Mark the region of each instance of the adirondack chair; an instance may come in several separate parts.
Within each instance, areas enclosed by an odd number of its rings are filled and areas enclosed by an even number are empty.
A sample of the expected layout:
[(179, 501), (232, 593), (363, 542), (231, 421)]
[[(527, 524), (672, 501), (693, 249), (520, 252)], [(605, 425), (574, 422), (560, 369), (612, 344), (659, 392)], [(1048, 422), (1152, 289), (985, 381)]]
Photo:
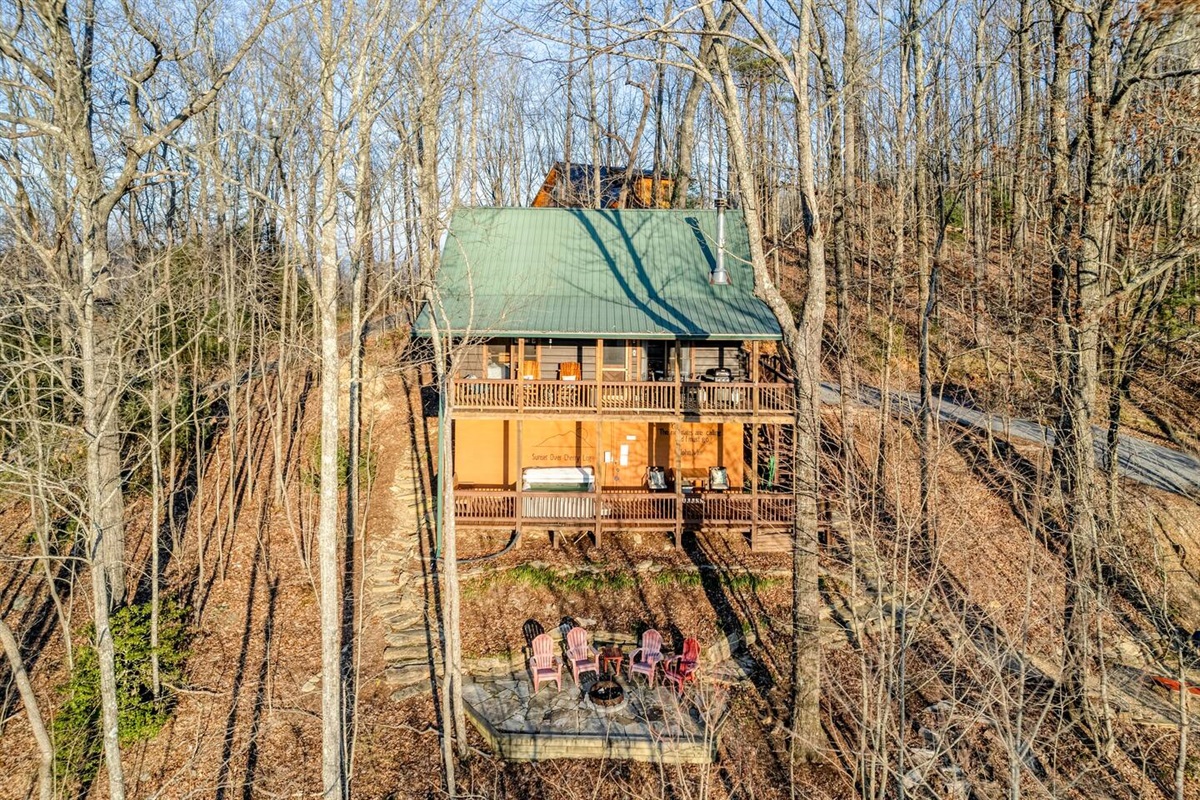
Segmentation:
[(541, 682), (554, 682), (561, 691), (562, 663), (553, 653), (554, 644), (550, 634), (541, 633), (534, 638), (531, 646), (533, 654), (529, 660), (529, 666), (534, 686), (535, 693), (539, 690)]
[(655, 680), (656, 668), (662, 659), (661, 647), (662, 643), (661, 635), (657, 630), (649, 629), (642, 634), (640, 647), (631, 653), (628, 668), (630, 680), (636, 674), (642, 674), (648, 676), (649, 684), (653, 688)]
[(692, 638), (688, 638), (684, 641), (682, 654), (673, 657), (663, 662), (663, 670), (664, 678), (672, 682), (675, 686), (678, 693), (682, 694), (685, 682), (695, 682), (698, 670), (698, 663), (700, 648), (698, 641)]
[(523, 625), (523, 635), (525, 642), (528, 656), (533, 656), (533, 643), (534, 639), (545, 632), (541, 623), (534, 619), (528, 619)]
[(575, 626), (568, 632), (566, 657), (571, 667), (575, 682), (579, 684), (580, 675), (589, 672), (599, 675), (597, 652), (587, 641), (588, 634), (586, 630), (581, 627)]

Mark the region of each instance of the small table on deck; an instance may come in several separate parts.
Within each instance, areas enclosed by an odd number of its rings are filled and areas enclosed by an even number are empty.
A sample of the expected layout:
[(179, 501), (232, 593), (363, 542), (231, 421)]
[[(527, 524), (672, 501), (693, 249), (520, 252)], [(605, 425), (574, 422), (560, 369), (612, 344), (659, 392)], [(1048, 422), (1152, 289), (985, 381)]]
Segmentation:
[(609, 645), (600, 649), (599, 654), (599, 663), (600, 673), (604, 674), (611, 665), (614, 674), (619, 674), (621, 666), (625, 656), (621, 649), (618, 645)]

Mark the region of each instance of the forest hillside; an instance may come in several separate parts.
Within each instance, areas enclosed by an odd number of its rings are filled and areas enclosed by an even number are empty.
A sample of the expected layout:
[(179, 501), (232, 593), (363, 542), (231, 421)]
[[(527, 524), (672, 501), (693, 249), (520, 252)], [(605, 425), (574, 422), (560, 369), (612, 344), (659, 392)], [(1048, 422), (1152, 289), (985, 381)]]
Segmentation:
[[(749, 3), (742, 0), (553, 3), (426, 0), (213, 2), (193, 6), (102, 0), (15, 0), (0, 7), (0, 645), (0, 798), (377, 797), (381, 798), (1200, 797), (1200, 760), (1191, 697), (1200, 691), (1200, 18), (1190, 1), (1022, 0)], [(790, 516), (763, 548), (750, 537), (691, 534), (623, 533), (572, 537), (457, 525), (455, 466), (473, 455), (450, 437), (454, 375), (478, 340), (440, 325), (450, 221), (460, 209), (536, 203), (600, 209), (724, 209), (745, 228), (747, 290), (780, 331), (765, 354), (790, 400), (774, 441)], [(582, 746), (560, 758), (506, 757), (483, 706), (538, 731), (512, 704), (542, 707), (546, 726), (578, 724), (585, 695), (568, 665), (557, 692), (528, 693), (529, 620), (558, 632), (567, 621), (633, 649), (651, 629), (682, 659), (689, 638), (703, 643), (699, 680), (629, 692), (663, 701), (645, 716), (649, 761)], [(704, 732), (694, 764), (660, 756), (691, 730)], [(586, 176), (560, 192), (554, 174)]]

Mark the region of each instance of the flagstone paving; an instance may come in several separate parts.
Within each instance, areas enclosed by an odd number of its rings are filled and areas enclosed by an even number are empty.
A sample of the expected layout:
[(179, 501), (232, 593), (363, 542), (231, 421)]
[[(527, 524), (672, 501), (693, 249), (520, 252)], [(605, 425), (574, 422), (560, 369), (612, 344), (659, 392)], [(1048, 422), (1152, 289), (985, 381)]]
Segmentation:
[[(625, 758), (672, 763), (708, 763), (713, 760), (719, 732), (727, 710), (730, 685), (745, 677), (745, 670), (734, 660), (715, 666), (712, 674), (722, 676), (722, 682), (702, 681), (699, 687), (688, 686), (683, 696), (678, 698), (672, 686), (649, 687), (642, 679), (617, 678), (625, 693), (625, 703), (612, 709), (597, 709), (565, 672), (561, 691), (555, 684), (545, 684), (535, 693), (527, 672), (464, 676), (463, 697), (472, 721), (499, 754), (512, 760), (536, 760), (552, 758)], [(592, 677), (584, 675), (584, 689), (591, 687)]]

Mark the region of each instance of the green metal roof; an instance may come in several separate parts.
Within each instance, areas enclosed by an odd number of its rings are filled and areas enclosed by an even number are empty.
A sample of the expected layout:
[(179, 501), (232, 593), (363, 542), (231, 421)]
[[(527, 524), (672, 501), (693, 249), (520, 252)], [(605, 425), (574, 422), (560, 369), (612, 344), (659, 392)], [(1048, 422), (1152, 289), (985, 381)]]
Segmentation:
[[(715, 210), (609, 210), (550, 208), (468, 208), (455, 211), (444, 246), (438, 281), (438, 317), (440, 329), (480, 336), (570, 336), (604, 338), (780, 339), (779, 326), (767, 306), (754, 296), (747, 232), (740, 209), (726, 212), (726, 267), (730, 277), (729, 285), (710, 285), (709, 276), (715, 266), (717, 214)], [(428, 334), (428, 307), (418, 321), (418, 330)]]

